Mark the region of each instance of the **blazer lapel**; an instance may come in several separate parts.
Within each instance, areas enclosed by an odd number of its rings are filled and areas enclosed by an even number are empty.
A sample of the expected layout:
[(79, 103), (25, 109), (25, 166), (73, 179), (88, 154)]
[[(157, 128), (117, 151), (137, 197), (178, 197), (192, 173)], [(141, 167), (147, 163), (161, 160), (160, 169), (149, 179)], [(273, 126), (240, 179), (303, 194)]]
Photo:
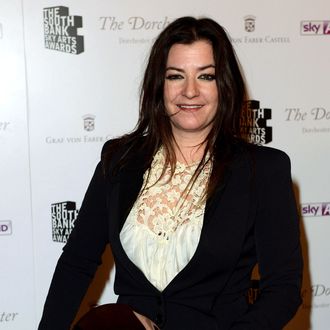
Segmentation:
[(120, 232), (131, 209), (135, 202), (142, 187), (144, 170), (143, 168), (137, 168), (133, 170), (127, 169), (121, 173), (120, 178), (119, 196), (118, 205), (119, 209), (118, 218), (119, 233)]
[(190, 286), (206, 277), (217, 275), (217, 281), (222, 281), (224, 285), (231, 271), (234, 267), (239, 257), (246, 234), (246, 230), (248, 221), (250, 192), (249, 167), (247, 161), (235, 161), (233, 165), (228, 169), (222, 184), (211, 199), (207, 201), (202, 230), (199, 242), (195, 253), (190, 261), (186, 266), (173, 280), (168, 286), (165, 291), (168, 293), (183, 289)]
[(118, 197), (118, 227), (119, 233), (123, 225), (142, 187), (143, 181), (143, 175), (147, 168), (145, 159), (146, 155), (141, 152), (135, 154), (134, 158), (129, 161), (122, 170), (120, 170), (118, 181), (119, 186)]
[(112, 243), (116, 242), (119, 238), (119, 234), (124, 223), (138, 195), (143, 183), (143, 175), (146, 169), (145, 162), (145, 154), (141, 153), (136, 153), (135, 157), (128, 162), (124, 167), (112, 174), (112, 171), (119, 157), (116, 153), (113, 158), (113, 163), (110, 164), (110, 172), (108, 184), (108, 202), (109, 224), (110, 235)]
[(143, 175), (146, 169), (145, 156), (143, 153), (139, 154), (137, 153), (133, 160), (130, 161), (124, 168), (120, 170), (118, 174), (110, 180), (109, 199), (108, 208), (109, 206), (109, 231), (111, 248), (112, 248), (116, 263), (120, 263), (137, 281), (139, 281), (144, 288), (149, 288), (150, 292), (158, 293), (158, 291), (147, 279), (143, 273), (128, 257), (120, 242), (120, 232), (133, 205), (142, 187), (143, 181)]

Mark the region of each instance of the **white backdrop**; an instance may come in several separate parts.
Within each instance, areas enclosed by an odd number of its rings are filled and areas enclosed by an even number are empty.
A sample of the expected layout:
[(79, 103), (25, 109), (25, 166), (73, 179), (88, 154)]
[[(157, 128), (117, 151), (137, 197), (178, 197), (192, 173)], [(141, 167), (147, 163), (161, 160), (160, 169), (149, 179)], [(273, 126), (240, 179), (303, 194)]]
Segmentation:
[[(329, 78), (330, 74), (330, 2), (323, 0), (262, 1), (192, 0), (155, 2), (126, 0), (116, 1), (99, 0), (93, 1), (0, 0), (0, 254), (1, 258), (0, 285), (0, 329), (36, 329), (56, 262), (79, 208), (104, 142), (133, 128), (137, 119), (139, 86), (152, 39), (170, 22), (181, 15), (211, 16), (225, 27), (231, 36), (244, 70), (252, 99), (259, 102), (259, 114), (271, 112), (271, 120), (258, 119), (258, 123), (272, 129), (272, 137), (267, 132), (267, 138), (272, 140), (268, 145), (282, 149), (290, 155), (297, 201), (302, 213), (302, 239), (305, 262), (305, 273), (302, 294), (304, 303), (286, 329), (305, 330), (309, 329), (326, 330), (330, 321), (330, 268), (329, 264), (330, 204), (329, 170), (330, 124)], [(80, 311), (80, 315), (92, 305), (116, 300), (112, 289), (113, 271), (110, 250), (104, 254), (104, 265), (100, 269)]]

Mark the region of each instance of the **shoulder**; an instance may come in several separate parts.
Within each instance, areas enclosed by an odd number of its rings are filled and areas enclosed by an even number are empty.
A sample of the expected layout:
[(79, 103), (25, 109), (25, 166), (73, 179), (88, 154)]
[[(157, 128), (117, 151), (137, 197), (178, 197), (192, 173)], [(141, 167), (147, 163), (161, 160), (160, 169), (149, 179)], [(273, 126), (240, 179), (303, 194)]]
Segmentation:
[(114, 173), (125, 168), (128, 169), (132, 168), (133, 169), (144, 167), (145, 161), (145, 151), (143, 148), (145, 137), (136, 137), (132, 138), (128, 135), (119, 138), (110, 140), (106, 142), (103, 146), (101, 154), (101, 162), (105, 171), (109, 173)]
[(136, 151), (141, 146), (142, 146), (145, 140), (145, 137), (141, 136), (142, 137), (135, 137), (131, 138), (130, 135), (124, 135), (124, 136), (116, 138), (111, 139), (105, 142), (102, 148), (101, 155), (104, 155), (113, 154), (120, 153), (118, 154), (124, 153), (128, 150), (133, 149), (131, 150)]
[(115, 175), (114, 174), (114, 169), (122, 157), (124, 153), (124, 148), (121, 142), (121, 139), (117, 138), (118, 139), (112, 139), (105, 142), (102, 148), (101, 153), (101, 160), (100, 165), (102, 169), (103, 174), (107, 176), (108, 174), (112, 173), (111, 176)]
[(248, 146), (248, 157), (253, 171), (258, 177), (262, 178), (275, 176), (282, 175), (290, 175), (291, 171), (291, 163), (290, 158), (287, 153), (281, 150), (275, 148), (255, 145)]
[(261, 175), (265, 174), (266, 175), (280, 171), (290, 172), (291, 168), (291, 164), (289, 156), (283, 151), (275, 148), (251, 144), (246, 144), (239, 149), (233, 162), (232, 167), (236, 168), (241, 167), (245, 167), (250, 168), (253, 174)]
[(125, 139), (125, 137), (119, 137), (121, 138), (117, 138), (111, 139), (105, 142), (102, 148), (101, 154), (101, 158), (104, 162), (105, 160), (109, 161), (111, 158), (111, 161), (117, 160), (121, 158), (127, 151), (127, 150), (131, 148), (132, 144)]
[(121, 140), (120, 138), (113, 138), (115, 139), (111, 139), (105, 142), (102, 148), (101, 155), (104, 156), (110, 153), (111, 152), (118, 151), (120, 150)]
[(288, 155), (283, 151), (282, 150), (270, 147), (254, 145), (253, 146), (249, 146), (249, 150), (256, 160), (256, 161), (261, 163), (265, 165), (272, 166), (272, 164), (278, 165), (279, 164), (290, 164), (290, 159)]

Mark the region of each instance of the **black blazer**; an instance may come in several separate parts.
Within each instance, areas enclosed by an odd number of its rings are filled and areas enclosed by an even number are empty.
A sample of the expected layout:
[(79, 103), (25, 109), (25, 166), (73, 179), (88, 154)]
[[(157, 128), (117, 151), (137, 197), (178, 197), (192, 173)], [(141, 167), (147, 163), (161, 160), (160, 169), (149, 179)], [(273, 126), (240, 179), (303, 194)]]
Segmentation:
[[(87, 191), (73, 231), (58, 262), (47, 298), (39, 330), (68, 329), (99, 263), (106, 244), (110, 243), (115, 260), (116, 270), (114, 289), (119, 296), (118, 302), (128, 304), (136, 311), (147, 316), (165, 330), (198, 330), (203, 329), (212, 330), (281, 329), (292, 318), (301, 302), (300, 293), (302, 270), (302, 262), (299, 238), (298, 219), (292, 187), (289, 158), (284, 152), (272, 148), (252, 146), (237, 155), (228, 170), (223, 183), (212, 198), (207, 201), (200, 241), (193, 257), (184, 269), (160, 292), (148, 281), (144, 275), (128, 258), (120, 242), (119, 234), (128, 213), (142, 186), (145, 160), (143, 153), (137, 153), (132, 161), (115, 175), (104, 176), (101, 161), (98, 165)], [(251, 272), (257, 261), (259, 265), (261, 296), (255, 304), (248, 306), (245, 296), (250, 283)]]

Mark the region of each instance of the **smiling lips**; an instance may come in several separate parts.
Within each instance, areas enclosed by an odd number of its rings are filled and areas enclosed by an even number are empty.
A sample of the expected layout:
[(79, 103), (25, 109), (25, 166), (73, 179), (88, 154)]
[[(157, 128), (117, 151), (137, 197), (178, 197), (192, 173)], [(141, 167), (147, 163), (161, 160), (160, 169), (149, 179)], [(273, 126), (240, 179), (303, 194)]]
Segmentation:
[(200, 104), (177, 104), (177, 107), (181, 110), (189, 112), (196, 111), (202, 108), (204, 106)]

